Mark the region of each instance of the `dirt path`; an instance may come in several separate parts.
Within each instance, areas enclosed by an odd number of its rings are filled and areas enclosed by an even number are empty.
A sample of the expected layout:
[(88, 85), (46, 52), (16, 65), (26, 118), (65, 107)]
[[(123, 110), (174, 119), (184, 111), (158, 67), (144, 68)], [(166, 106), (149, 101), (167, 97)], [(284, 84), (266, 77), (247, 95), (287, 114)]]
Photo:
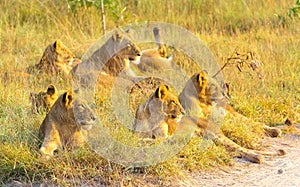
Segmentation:
[(256, 164), (250, 163), (240, 159), (236, 159), (233, 163), (233, 166), (212, 172), (201, 172), (200, 174), (189, 176), (190, 179), (182, 182), (181, 186), (205, 186), (209, 187), (230, 186), (238, 186), (236, 187), (245, 186), (267, 186), (265, 187), (274, 186), (300, 186), (300, 137), (288, 135), (281, 138), (265, 138), (263, 141), (265, 144), (270, 146), (270, 149), (284, 149), (287, 154), (283, 156), (277, 157), (265, 157), (263, 164)]

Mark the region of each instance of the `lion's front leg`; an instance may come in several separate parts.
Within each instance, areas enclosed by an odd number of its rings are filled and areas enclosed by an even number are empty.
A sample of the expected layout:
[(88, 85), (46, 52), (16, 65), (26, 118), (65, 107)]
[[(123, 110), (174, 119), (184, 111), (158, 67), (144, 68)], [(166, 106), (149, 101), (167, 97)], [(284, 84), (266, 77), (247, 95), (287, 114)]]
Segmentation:
[(71, 138), (70, 142), (71, 146), (71, 147), (75, 148), (79, 147), (83, 147), (85, 143), (85, 141), (83, 135), (87, 134), (87, 132), (83, 131), (75, 131)]
[(160, 137), (167, 138), (169, 137), (168, 130), (169, 132), (168, 128), (168, 124), (165, 122), (161, 122), (161, 123), (158, 127), (153, 130), (153, 135), (156, 137)]
[(43, 159), (44, 158), (48, 159), (52, 156), (53, 156), (54, 151), (58, 149), (58, 148), (62, 146), (58, 130), (53, 126), (52, 125), (52, 129), (46, 132), (45, 135), (43, 143), (39, 151)]

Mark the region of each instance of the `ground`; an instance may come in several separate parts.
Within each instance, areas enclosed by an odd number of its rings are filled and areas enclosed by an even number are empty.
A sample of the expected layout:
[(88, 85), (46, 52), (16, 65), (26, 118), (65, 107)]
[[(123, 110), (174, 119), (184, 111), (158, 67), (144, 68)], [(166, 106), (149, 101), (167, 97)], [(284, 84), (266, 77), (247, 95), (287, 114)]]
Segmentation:
[(230, 186), (300, 186), (300, 171), (299, 173), (300, 161), (299, 153), (300, 151), (300, 137), (292, 135), (285, 135), (280, 138), (270, 138), (268, 137), (263, 140), (264, 144), (270, 145), (270, 148), (275, 149), (281, 148), (285, 150), (287, 154), (281, 157), (271, 157), (265, 158), (264, 163), (260, 164), (256, 164), (250, 163), (240, 159), (235, 159), (231, 166), (225, 168), (219, 169), (212, 171), (202, 171), (198, 174), (191, 174), (187, 180), (181, 182), (177, 185), (182, 186), (205, 186), (209, 187)]

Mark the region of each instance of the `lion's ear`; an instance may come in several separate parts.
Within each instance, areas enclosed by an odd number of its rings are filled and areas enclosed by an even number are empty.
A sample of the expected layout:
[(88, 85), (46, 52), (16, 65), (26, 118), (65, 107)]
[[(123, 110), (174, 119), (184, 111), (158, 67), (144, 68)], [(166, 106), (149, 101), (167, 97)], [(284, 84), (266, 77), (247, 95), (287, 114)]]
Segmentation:
[(200, 84), (201, 85), (205, 82), (207, 82), (207, 75), (206, 71), (201, 71), (197, 76), (197, 80)]
[(50, 84), (47, 89), (47, 94), (51, 96), (55, 94), (57, 94), (57, 90), (55, 86), (51, 84)]
[(60, 49), (62, 45), (62, 44), (61, 40), (56, 40), (53, 45), (54, 48), (56, 49)]
[(123, 38), (123, 37), (120, 31), (115, 31), (112, 37), (115, 42), (121, 43), (121, 42)]
[(158, 88), (157, 89), (155, 93), (155, 96), (160, 99), (164, 99), (167, 95), (169, 91), (169, 87), (166, 85), (162, 85)]
[(167, 57), (167, 53), (166, 46), (163, 44), (159, 44), (158, 51), (159, 49), (159, 53), (161, 57), (166, 58)]
[(30, 100), (33, 99), (34, 99), (35, 95), (34, 93), (30, 92), (30, 98), (29, 96)]
[(69, 92), (65, 92), (63, 96), (63, 99), (62, 100), (66, 107), (69, 108), (71, 106), (74, 99), (74, 95), (73, 91), (67, 91)]

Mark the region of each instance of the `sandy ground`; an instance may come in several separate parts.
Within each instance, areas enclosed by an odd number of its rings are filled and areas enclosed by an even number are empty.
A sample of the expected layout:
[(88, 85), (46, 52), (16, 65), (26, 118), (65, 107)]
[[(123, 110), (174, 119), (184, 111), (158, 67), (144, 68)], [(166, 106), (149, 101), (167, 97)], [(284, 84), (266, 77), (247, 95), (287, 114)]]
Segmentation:
[(209, 172), (202, 172), (196, 175), (191, 174), (188, 180), (182, 181), (177, 186), (205, 186), (209, 187), (232, 186), (240, 187), (241, 186), (261, 186), (259, 187), (267, 186), (265, 187), (273, 186), (279, 187), (283, 186), (285, 187), (296, 186), (300, 186), (300, 137), (298, 136), (287, 135), (280, 138), (265, 138), (263, 141), (266, 145), (271, 146), (267, 148), (271, 150), (278, 149), (284, 149), (287, 155), (275, 157), (264, 157), (264, 162), (261, 164), (256, 164), (250, 163), (241, 159), (237, 159), (233, 161), (233, 166), (228, 167)]

